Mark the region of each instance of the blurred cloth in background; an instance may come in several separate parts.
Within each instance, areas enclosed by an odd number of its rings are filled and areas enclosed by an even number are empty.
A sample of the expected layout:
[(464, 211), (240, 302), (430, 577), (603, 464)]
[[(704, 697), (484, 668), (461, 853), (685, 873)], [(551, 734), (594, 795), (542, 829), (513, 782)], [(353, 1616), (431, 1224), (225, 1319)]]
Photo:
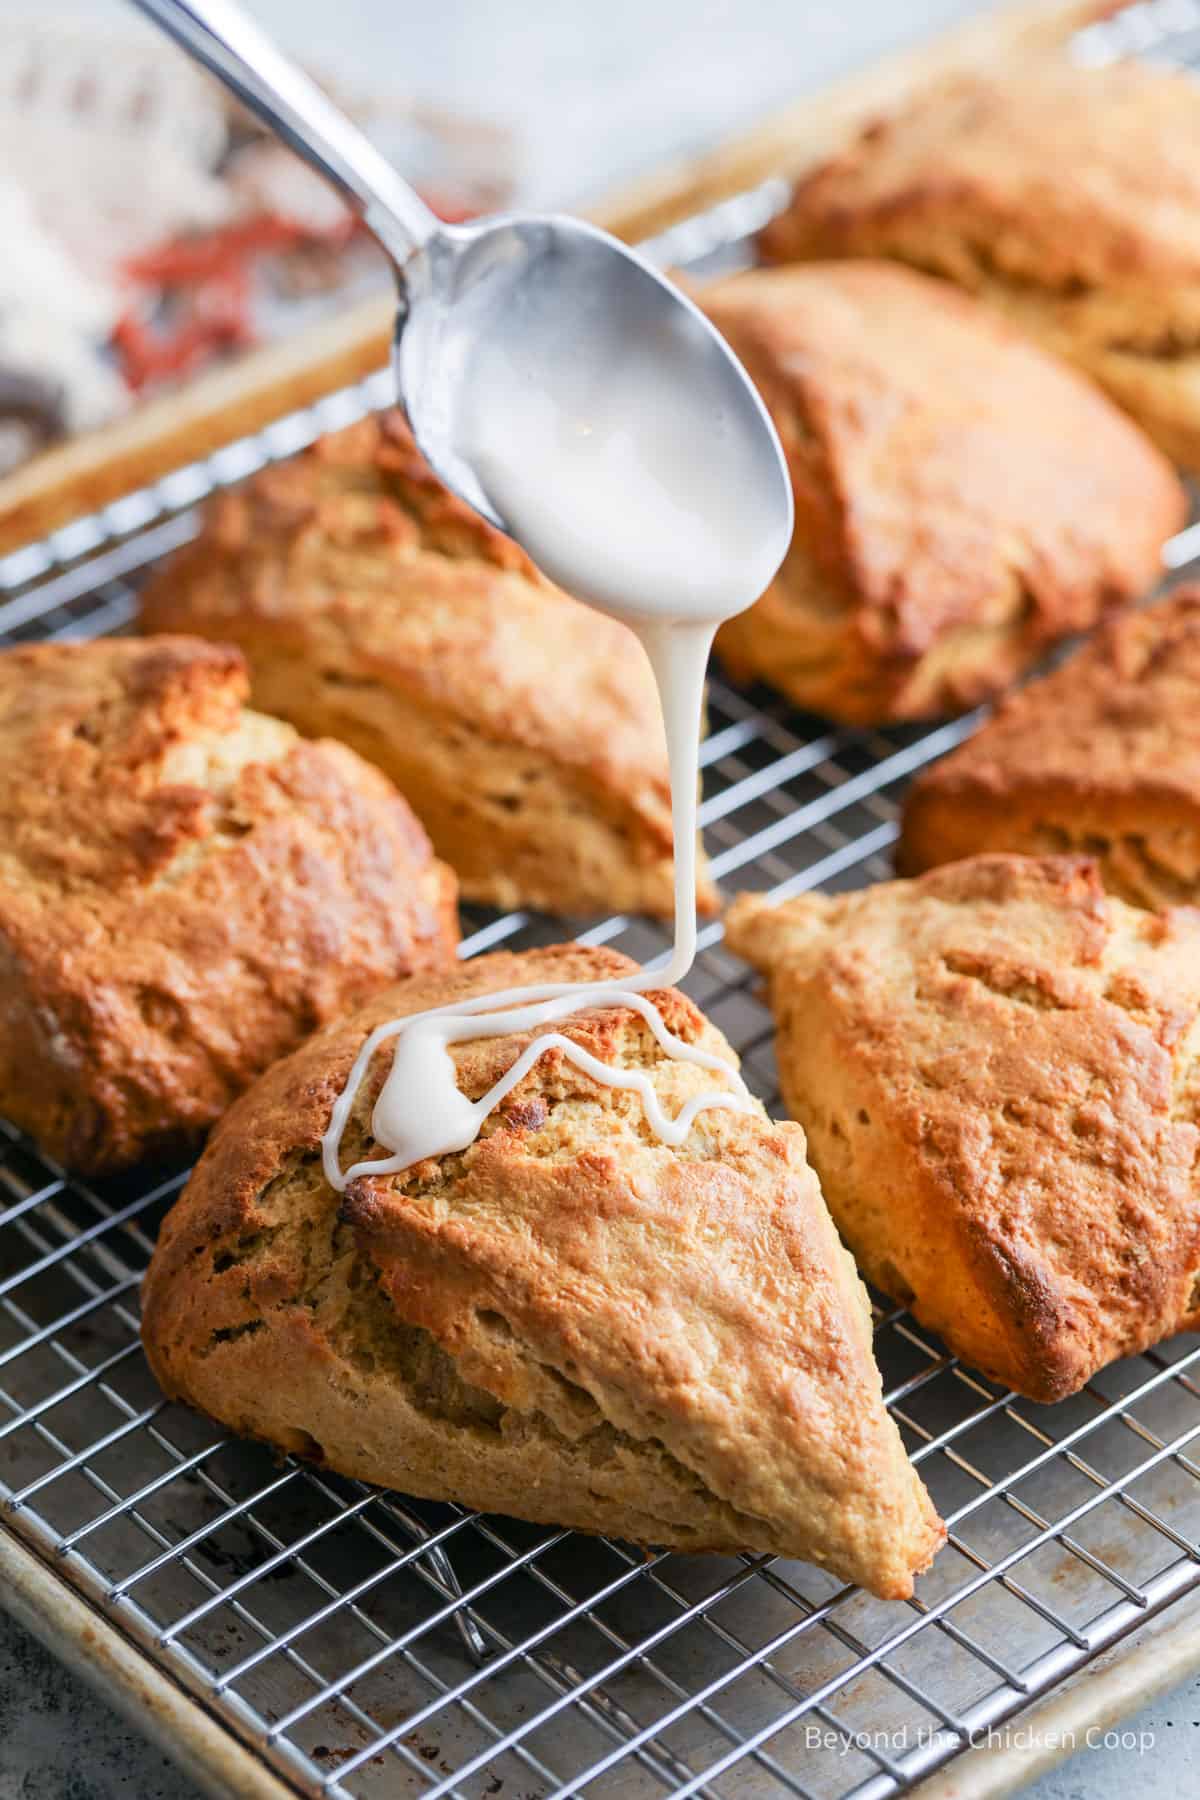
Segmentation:
[[(218, 90), (122, 0), (67, 0), (39, 15), (19, 11), (0, 22), (0, 212), (7, 254), (0, 275), (0, 476), (49, 443), (116, 418), (143, 395), (170, 389), (214, 361), (294, 329), (388, 278), (381, 260), (323, 185), (231, 108)], [(533, 0), (448, 0), (432, 10), (376, 0), (253, 0), (252, 10), (334, 93), (444, 217), (457, 218), (520, 200), (567, 207), (680, 153), (695, 152), (874, 52), (932, 30), (973, 9), (968, 0), (789, 5), (777, 0)]]

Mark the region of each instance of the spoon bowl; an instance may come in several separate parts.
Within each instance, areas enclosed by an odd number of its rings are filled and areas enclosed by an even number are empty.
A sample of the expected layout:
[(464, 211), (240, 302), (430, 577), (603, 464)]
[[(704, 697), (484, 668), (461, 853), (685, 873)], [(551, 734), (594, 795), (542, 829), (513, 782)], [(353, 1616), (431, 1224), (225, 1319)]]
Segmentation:
[(560, 584), (603, 608), (715, 621), (751, 603), (768, 583), (787, 550), (793, 522), (790, 482), (777, 434), (744, 369), (709, 321), (678, 289), (627, 246), (597, 228), (572, 218), (513, 214), (453, 227), (440, 222), (373, 146), (230, 0), (133, 0), (342, 192), (393, 260), (400, 293), (394, 358), (398, 399), (433, 470), (464, 500), (510, 535)]
[[(406, 265), (395, 349), (398, 392), (419, 446), (442, 480), (483, 515), (520, 541), (550, 576), (609, 610), (619, 610), (632, 576), (650, 610), (666, 611), (681, 574), (688, 584), (687, 611), (720, 617), (739, 588), (748, 603), (766, 586), (786, 552), (792, 529), (791, 487), (774, 427), (741, 365), (709, 321), (685, 295), (629, 248), (593, 226), (567, 217), (508, 216), (440, 231)], [(742, 571), (730, 586), (730, 560)]]

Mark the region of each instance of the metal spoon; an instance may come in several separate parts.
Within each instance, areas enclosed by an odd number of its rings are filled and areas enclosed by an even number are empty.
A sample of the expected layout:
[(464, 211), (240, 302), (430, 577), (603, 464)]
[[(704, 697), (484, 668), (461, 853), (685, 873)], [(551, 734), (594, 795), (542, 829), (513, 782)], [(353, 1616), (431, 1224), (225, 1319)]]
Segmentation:
[[(572, 218), (509, 214), (451, 227), (440, 222), (376, 149), (232, 0), (133, 0), (136, 5), (236, 94), (254, 113), (337, 187), (394, 262), (400, 294), (394, 357), (399, 399), (425, 456), (445, 483), (492, 522), (521, 538), (520, 522), (503, 516), (472, 459), (469, 420), (513, 403), (513, 395), (536, 390), (538, 440), (530, 444), (528, 420), (521, 452), (536, 454), (546, 508), (579, 506), (579, 480), (555, 490), (556, 453), (587, 406), (620, 374), (623, 398), (638, 368), (653, 374), (654, 400), (622, 425), (637, 462), (657, 471), (669, 460), (672, 498), (688, 500), (689, 465), (698, 472), (690, 504), (709, 529), (735, 534), (724, 541), (745, 547), (748, 605), (783, 560), (793, 519), (790, 484), (775, 429), (741, 365), (697, 307), (634, 252), (606, 233)], [(620, 517), (580, 522), (580, 529), (619, 534)], [(561, 557), (551, 574), (579, 591)], [(641, 540), (646, 538), (645, 492), (637, 488)], [(662, 529), (678, 533), (680, 509), (674, 506)]]

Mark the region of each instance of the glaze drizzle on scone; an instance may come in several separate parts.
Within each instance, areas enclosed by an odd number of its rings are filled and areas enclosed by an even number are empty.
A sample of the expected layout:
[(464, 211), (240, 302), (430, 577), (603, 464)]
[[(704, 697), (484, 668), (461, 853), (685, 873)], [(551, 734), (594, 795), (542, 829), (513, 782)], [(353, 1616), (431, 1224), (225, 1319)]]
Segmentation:
[[(320, 1140), (364, 1037), (397, 1012), (451, 1005), (515, 984), (623, 982), (634, 966), (613, 952), (570, 947), (470, 959), (453, 974), (408, 982), (324, 1031), (271, 1071), (225, 1117), (163, 1229), (143, 1290), (145, 1347), (162, 1387), (232, 1427), (361, 1479), (464, 1505), (690, 1551), (752, 1549), (805, 1557), (886, 1597), (905, 1598), (945, 1534), (883, 1403), (866, 1294), (826, 1212), (797, 1127), (768, 1120), (763, 1110), (705, 1113), (681, 1148), (663, 1146), (647, 1128), (638, 1097), (592, 1080), (553, 1049), (540, 1058), (466, 1151), (357, 1181), (340, 1197), (322, 1176)], [(673, 1115), (712, 1077), (664, 1055), (644, 1021), (619, 1006), (577, 1012), (563, 1029), (607, 1066), (644, 1071)], [(454, 1046), (461, 1089), (478, 1098), (529, 1042), (529, 1033)], [(677, 990), (652, 995), (672, 1032), (721, 1059), (733, 1056), (721, 1036)], [(369, 1121), (387, 1060), (377, 1056), (347, 1125), (347, 1152), (360, 1159), (376, 1150)]]

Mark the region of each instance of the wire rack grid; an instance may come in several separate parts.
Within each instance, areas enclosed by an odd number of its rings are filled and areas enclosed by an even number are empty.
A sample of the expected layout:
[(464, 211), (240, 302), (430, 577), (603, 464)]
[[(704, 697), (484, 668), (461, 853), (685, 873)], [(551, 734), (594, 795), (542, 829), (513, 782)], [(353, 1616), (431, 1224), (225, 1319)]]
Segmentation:
[[(909, 1605), (883, 1604), (806, 1566), (767, 1557), (684, 1558), (402, 1499), (235, 1442), (157, 1392), (138, 1345), (137, 1290), (160, 1217), (187, 1179), (182, 1169), (148, 1189), (132, 1177), (92, 1185), (62, 1173), (0, 1121), (0, 1485), (6, 1525), (300, 1795), (526, 1800), (609, 1795), (884, 1800), (981, 1738), (1200, 1582), (1200, 1341), (1183, 1338), (1101, 1372), (1080, 1394), (1054, 1408), (1034, 1407), (961, 1366), (898, 1308), (879, 1307), (876, 1346), (889, 1403), (951, 1536)], [(974, 721), (883, 734), (838, 730), (713, 680), (701, 816), (718, 879), (783, 894), (885, 878), (905, 779), (966, 735)], [(0, 564), (0, 641), (93, 635), (128, 623), (142, 573), (195, 528), (194, 501), (388, 398), (381, 377), (293, 417)], [(777, 1107), (771, 1024), (746, 969), (726, 954), (716, 924), (705, 929), (690, 991), (740, 1051), (751, 1086)], [(1200, 3), (1159, 0), (1086, 35), (1079, 48), (1092, 59), (1133, 48), (1200, 57)], [(654, 247), (663, 258), (695, 266), (736, 249), (782, 200), (771, 183), (671, 232)], [(561, 938), (565, 924), (523, 914), (468, 914), (464, 954)], [(664, 948), (663, 933), (643, 920), (615, 916), (578, 934), (645, 959)], [(1200, 561), (1200, 525), (1169, 547), (1173, 569)]]

